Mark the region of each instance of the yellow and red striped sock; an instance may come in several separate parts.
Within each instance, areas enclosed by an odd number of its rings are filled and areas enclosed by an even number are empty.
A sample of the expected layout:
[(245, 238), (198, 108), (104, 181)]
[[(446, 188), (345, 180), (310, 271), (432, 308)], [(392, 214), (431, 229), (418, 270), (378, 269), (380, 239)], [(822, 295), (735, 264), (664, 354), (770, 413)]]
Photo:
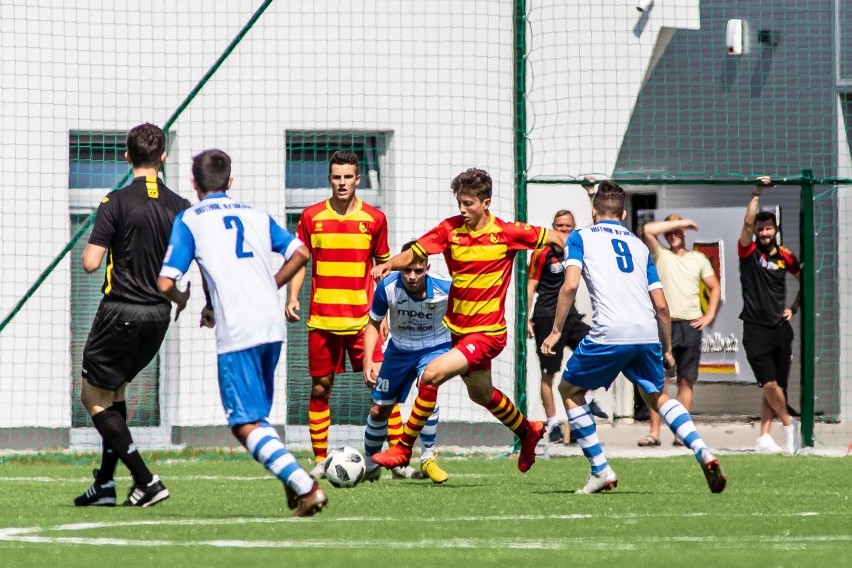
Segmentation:
[(429, 385), (424, 385), (421, 383), (408, 420), (404, 428), (398, 443), (409, 448), (412, 448), (423, 428), (432, 414), (437, 403), (437, 397), (438, 387)]
[(397, 443), (402, 435), (403, 431), (403, 426), (400, 409), (397, 403), (395, 404), (388, 419), (387, 442), (389, 447), (390, 447)]
[(492, 398), (486, 409), (503, 424), (520, 437), (524, 434), (529, 424), (526, 418), (521, 413), (508, 397), (495, 387), (492, 393)]
[(326, 458), (328, 445), (328, 433), (330, 425), (330, 417), (329, 396), (319, 397), (311, 396), (309, 404), (309, 429), (312, 447), (316, 462)]

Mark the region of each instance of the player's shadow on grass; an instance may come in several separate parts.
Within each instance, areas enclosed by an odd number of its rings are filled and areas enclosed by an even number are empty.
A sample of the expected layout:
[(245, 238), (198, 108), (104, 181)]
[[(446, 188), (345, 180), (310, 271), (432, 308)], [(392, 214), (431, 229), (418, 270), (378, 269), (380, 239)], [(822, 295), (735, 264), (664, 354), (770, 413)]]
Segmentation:
[[(574, 495), (579, 498), (585, 498), (588, 496), (575, 493), (577, 488), (565, 487), (567, 488), (562, 489), (534, 491), (531, 493), (545, 495)], [(632, 496), (637, 495), (650, 495), (655, 493), (651, 491), (646, 491), (626, 490), (617, 489), (610, 491), (604, 491), (597, 494), (600, 495), (616, 496), (621, 495), (628, 495)]]
[(463, 483), (459, 482), (453, 483), (451, 477), (450, 480), (442, 484), (437, 484), (426, 482), (422, 482), (418, 483), (414, 482), (410, 482), (400, 486), (405, 488), (406, 491), (411, 489), (426, 490), (462, 489), (491, 487), (483, 482), (470, 483), (466, 482)]

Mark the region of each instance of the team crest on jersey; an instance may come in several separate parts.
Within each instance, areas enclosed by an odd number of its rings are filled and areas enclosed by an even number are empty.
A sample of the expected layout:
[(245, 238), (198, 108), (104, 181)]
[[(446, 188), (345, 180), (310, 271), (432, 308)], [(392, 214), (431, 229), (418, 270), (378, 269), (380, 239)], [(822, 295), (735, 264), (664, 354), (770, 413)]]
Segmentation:
[(496, 244), (499, 242), (499, 238), (496, 234), (492, 233), (491, 233), (489, 237), (489, 239), (492, 244)]
[(361, 233), (367, 233), (368, 228), (366, 224), (367, 223), (361, 222), (359, 224), (359, 229)]
[(454, 233), (453, 233), (451, 237), (451, 241), (455, 244), (458, 244), (459, 242), (459, 238), (458, 234)]
[(565, 267), (559, 260), (554, 258), (551, 263), (549, 269), (552, 274), (558, 274), (564, 272)]
[(426, 303), (425, 305), (428, 310), (433, 311), (437, 309), (437, 304), (433, 303)]
[(315, 232), (321, 232), (323, 229), (323, 223), (321, 222), (316, 222), (315, 225)]
[(759, 263), (764, 268), (771, 271), (783, 270), (785, 265), (783, 260), (778, 260), (777, 262), (773, 262), (769, 261), (765, 255), (761, 255)]

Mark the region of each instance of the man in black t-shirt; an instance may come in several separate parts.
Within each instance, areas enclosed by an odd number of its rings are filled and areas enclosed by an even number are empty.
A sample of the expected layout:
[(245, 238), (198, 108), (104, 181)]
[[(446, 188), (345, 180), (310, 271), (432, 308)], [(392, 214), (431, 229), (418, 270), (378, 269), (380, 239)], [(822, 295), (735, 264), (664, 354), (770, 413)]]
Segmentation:
[(98, 269), (106, 255), (107, 265), (102, 298), (83, 352), (81, 400), (103, 440), (102, 466), (94, 472), (95, 480), (92, 486), (74, 500), (75, 506), (112, 506), (116, 504), (114, 473), (119, 459), (129, 468), (134, 481), (124, 506), (151, 506), (169, 497), (169, 493), (158, 477), (151, 474), (136, 448), (126, 421), (125, 387), (157, 354), (169, 324), (171, 303), (159, 294), (157, 282), (175, 215), (190, 206), (189, 202), (167, 188), (157, 175), (165, 159), (165, 135), (159, 127), (146, 123), (132, 129), (128, 134), (126, 158), (131, 166), (134, 178), (128, 186), (108, 194), (99, 206), (91, 235), (82, 255), (83, 269), (90, 273)]
[[(559, 341), (554, 347), (555, 355), (545, 355), (540, 352), (541, 343), (551, 334), (559, 292), (564, 282), (563, 249), (556, 247), (547, 247), (533, 252), (528, 267), (527, 300), (528, 309), (532, 305), (534, 293), (538, 295), (527, 322), (527, 337), (535, 339), (541, 371), (541, 397), (547, 418), (548, 440), (552, 442), (562, 441), (563, 435), (557, 418), (553, 394), (553, 385), (554, 375), (561, 370), (563, 353), (566, 345), (573, 350), (588, 333), (591, 328), (583, 321), (583, 317), (572, 304)], [(571, 233), (576, 225), (573, 213), (567, 210), (560, 210), (555, 213), (552, 228), (567, 235)], [(609, 418), (590, 399), (589, 403), (595, 416)]]
[[(790, 274), (799, 281), (801, 265), (790, 250), (776, 243), (778, 228), (774, 212), (758, 211), (759, 198), (763, 190), (771, 185), (771, 178), (760, 177), (749, 202), (738, 244), (739, 266), (743, 300), (743, 308), (739, 316), (743, 321), (743, 344), (749, 364), (762, 391), (761, 416), (761, 432), (756, 441), (756, 451), (763, 453), (795, 453), (798, 447), (796, 424), (788, 412), (785, 395), (792, 357), (793, 329), (789, 321), (797, 310), (800, 302), (799, 293), (790, 308), (786, 308), (786, 273)], [(785, 433), (785, 444), (782, 450), (770, 435), (771, 423), (775, 416), (782, 422)]]

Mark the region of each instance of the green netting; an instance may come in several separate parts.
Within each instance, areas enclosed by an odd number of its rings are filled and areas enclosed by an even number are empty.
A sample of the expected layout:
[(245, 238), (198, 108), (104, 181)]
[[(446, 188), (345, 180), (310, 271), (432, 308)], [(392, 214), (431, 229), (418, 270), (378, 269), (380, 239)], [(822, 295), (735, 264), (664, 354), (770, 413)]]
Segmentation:
[[(307, 426), (308, 422), (307, 402), (310, 395), (311, 380), (307, 371), (305, 354), (308, 354), (308, 333), (302, 322), (288, 325), (287, 354), (287, 424)], [(336, 375), (331, 408), (331, 416), (332, 424), (362, 427), (365, 419), (364, 410), (370, 406), (370, 391), (363, 386), (363, 376), (359, 373), (348, 372)], [(302, 307), (301, 315), (303, 323), (309, 318), (311, 264), (306, 267), (306, 280), (298, 298)], [(290, 213), (287, 217), (287, 228), (295, 233), (300, 216)]]
[[(503, 218), (547, 224), (558, 207), (573, 209), (581, 225), (591, 222), (588, 197), (577, 181), (586, 174), (619, 179), (631, 192), (629, 225), (639, 231), (640, 211), (723, 208), (736, 226), (756, 175), (769, 174), (784, 184), (761, 203), (782, 212), (784, 241), (814, 269), (813, 309), (796, 317), (796, 363), (813, 351), (814, 361), (795, 366), (790, 400), (804, 411), (813, 403), (816, 443), (834, 447), (849, 434), (850, 369), (845, 360), (847, 292), (843, 261), (851, 238), (846, 232), (847, 187), (835, 184), (852, 176), (848, 141), (852, 111), (851, 9), (844, 2), (812, 1), (781, 5), (769, 2), (680, 0), (633, 3), (520, 0), (420, 3), (363, 0), (344, 6), (337, 2), (173, 3), (158, 0), (143, 6), (113, 8), (96, 3), (16, 2), (0, 5), (0, 113), (6, 134), (0, 143), (6, 162), (0, 252), (0, 437), (7, 447), (94, 447), (97, 442), (76, 399), (81, 349), (99, 296), (100, 275), (85, 275), (78, 263), (94, 209), (105, 192), (126, 182), (122, 142), (125, 131), (143, 120), (167, 126), (171, 145), (164, 175), (168, 184), (194, 202), (188, 179), (190, 156), (207, 147), (221, 147), (234, 157), (234, 196), (266, 209), (293, 228), (302, 208), (328, 197), (325, 160), (332, 149), (354, 149), (362, 161), (361, 197), (388, 213), (392, 250), (456, 212), (448, 181), (470, 165), (487, 168), (496, 183), (492, 210)], [(219, 406), (213, 334), (196, 326), (201, 299), (197, 292), (182, 320), (172, 327), (159, 357), (131, 389), (131, 416), (143, 443), (211, 445), (229, 440)], [(542, 419), (533, 347), (521, 339), (524, 298), (513, 290), (509, 297), (510, 346), (494, 364), (495, 383)], [(291, 444), (307, 445), (307, 346), (304, 325), (289, 325), (290, 341), (279, 374), (279, 398), (272, 419), (288, 427)], [(443, 440), (453, 444), (509, 443), (512, 439), (483, 411), (470, 403), (459, 380), (442, 389)], [(696, 415), (746, 421), (757, 416), (759, 392), (751, 385), (723, 382), (699, 384)], [(332, 407), (332, 442), (357, 442), (369, 397), (358, 375), (338, 376)], [(633, 418), (632, 392), (618, 390), (601, 401), (616, 418)], [(813, 241), (801, 219), (811, 208), (802, 206), (803, 169), (814, 172)], [(813, 400), (799, 401), (799, 383), (813, 377)], [(309, 302), (307, 281), (302, 296), (304, 322)], [(524, 290), (524, 271), (519, 268), (515, 290)], [(728, 29), (740, 32), (741, 44), (728, 39)], [(442, 259), (433, 260), (433, 271), (446, 272)]]

